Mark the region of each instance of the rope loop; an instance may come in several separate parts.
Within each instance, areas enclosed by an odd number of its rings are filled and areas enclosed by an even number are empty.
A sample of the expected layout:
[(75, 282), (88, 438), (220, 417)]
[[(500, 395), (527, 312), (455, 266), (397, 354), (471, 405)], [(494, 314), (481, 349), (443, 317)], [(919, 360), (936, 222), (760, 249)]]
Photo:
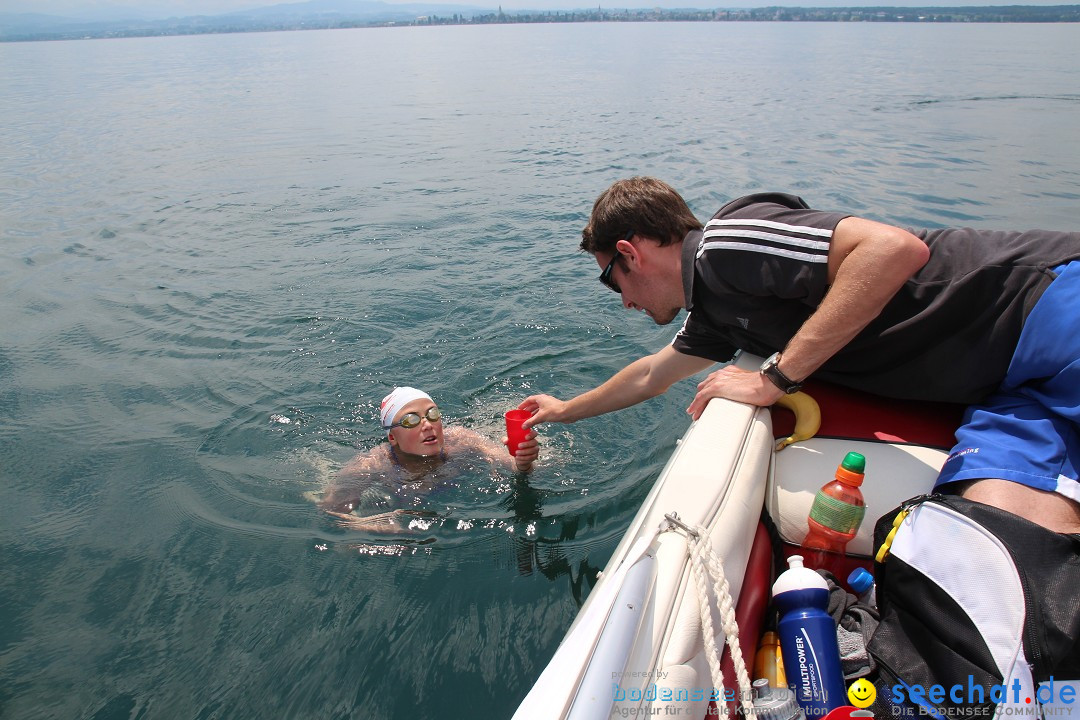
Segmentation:
[(724, 572), (722, 558), (714, 551), (707, 530), (703, 527), (688, 528), (681, 522), (676, 523), (687, 529), (687, 547), (698, 596), (698, 602), (705, 649), (714, 687), (720, 699), (725, 697), (720, 650), (717, 644), (713, 625), (708, 580), (712, 578), (712, 592), (716, 599), (723, 630), (734, 668), (739, 689), (739, 701), (747, 718), (753, 716), (751, 683), (739, 642), (739, 632), (729, 583)]

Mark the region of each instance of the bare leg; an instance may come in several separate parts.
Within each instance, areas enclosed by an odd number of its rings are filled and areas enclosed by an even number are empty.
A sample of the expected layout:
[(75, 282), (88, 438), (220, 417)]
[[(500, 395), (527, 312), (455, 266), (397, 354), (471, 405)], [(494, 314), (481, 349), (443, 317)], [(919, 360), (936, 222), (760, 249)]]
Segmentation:
[(996, 507), (1017, 515), (1055, 532), (1064, 533), (1080, 533), (1080, 505), (1066, 497), (1057, 493), (1040, 490), (1014, 482), (998, 479), (974, 480), (960, 491), (960, 495), (967, 499)]

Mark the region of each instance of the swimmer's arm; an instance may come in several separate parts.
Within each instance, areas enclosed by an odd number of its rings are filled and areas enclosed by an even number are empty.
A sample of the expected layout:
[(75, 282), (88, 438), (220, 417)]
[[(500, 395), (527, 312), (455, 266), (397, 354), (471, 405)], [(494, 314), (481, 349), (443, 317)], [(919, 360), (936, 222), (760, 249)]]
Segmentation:
[(318, 504), (320, 508), (332, 514), (345, 514), (351, 512), (359, 503), (361, 497), (366, 489), (376, 482), (376, 478), (383, 477), (392, 464), (386, 448), (381, 446), (369, 452), (357, 455), (337, 472), (332, 485), (325, 492)]
[(372, 476), (386, 471), (392, 464), (385, 446), (379, 446), (369, 452), (359, 454), (343, 466), (337, 473), (338, 479), (347, 479), (359, 476)]
[(474, 449), (482, 453), (491, 461), (520, 472), (525, 472), (529, 471), (539, 455), (539, 445), (535, 431), (530, 431), (525, 440), (519, 444), (516, 457), (510, 455), (504, 438), (502, 444), (498, 444), (486, 437), (470, 429), (458, 427), (445, 430), (443, 435), (456, 446), (463, 449)]
[(346, 529), (386, 533), (397, 533), (405, 531), (408, 527), (411, 519), (424, 514), (419, 512), (398, 509), (392, 511), (365, 516), (360, 516), (327, 509), (327, 513), (336, 519), (338, 525)]

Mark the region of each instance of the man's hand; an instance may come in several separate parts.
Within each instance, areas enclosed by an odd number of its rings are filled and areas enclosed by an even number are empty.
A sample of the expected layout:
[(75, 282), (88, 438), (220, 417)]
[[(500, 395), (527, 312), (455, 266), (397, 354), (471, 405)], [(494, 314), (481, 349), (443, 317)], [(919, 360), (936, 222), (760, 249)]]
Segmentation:
[[(527, 472), (539, 456), (539, 445), (535, 431), (530, 431), (526, 436), (525, 440), (519, 443), (515, 454), (512, 458), (512, 462), (516, 471)], [(508, 446), (508, 439), (504, 437), (502, 443)]]
[(566, 413), (565, 409), (566, 403), (552, 396), (543, 394), (530, 396), (520, 403), (517, 408), (531, 412), (534, 414), (522, 423), (523, 428), (528, 429), (544, 422), (565, 422)]
[(769, 406), (774, 404), (784, 393), (759, 372), (745, 370), (729, 365), (708, 375), (698, 386), (698, 391), (694, 399), (687, 409), (687, 413), (695, 420), (699, 419), (711, 398), (723, 398), (759, 406)]

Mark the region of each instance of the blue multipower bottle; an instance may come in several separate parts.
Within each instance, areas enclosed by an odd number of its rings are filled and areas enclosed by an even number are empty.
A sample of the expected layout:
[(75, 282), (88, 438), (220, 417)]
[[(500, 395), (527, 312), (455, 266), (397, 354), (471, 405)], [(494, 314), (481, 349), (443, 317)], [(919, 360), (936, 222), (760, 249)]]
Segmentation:
[(779, 576), (773, 586), (773, 601), (780, 615), (777, 631), (780, 639), (781, 649), (787, 681), (809, 720), (820, 719), (836, 708), (848, 704), (838, 647), (836, 623), (826, 611), (828, 606), (829, 590), (826, 580), (816, 572), (803, 566), (803, 556), (794, 555), (788, 558), (789, 568)]

